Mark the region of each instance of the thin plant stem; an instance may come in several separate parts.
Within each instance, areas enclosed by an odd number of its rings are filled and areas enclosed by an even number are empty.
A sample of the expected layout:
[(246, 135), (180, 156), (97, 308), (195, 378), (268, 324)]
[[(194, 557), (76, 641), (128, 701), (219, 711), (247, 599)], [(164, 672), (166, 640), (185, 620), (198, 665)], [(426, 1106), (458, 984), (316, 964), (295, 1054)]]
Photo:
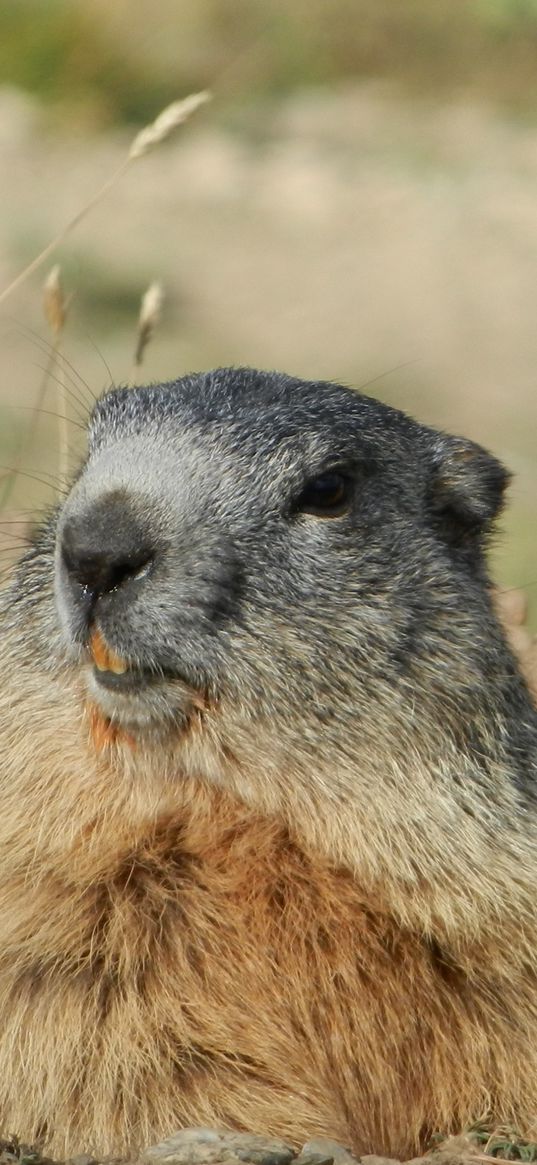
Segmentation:
[(70, 233), (101, 199), (106, 195), (128, 168), (134, 160), (130, 156), (123, 160), (121, 164), (92, 197), (69, 221), (35, 258), (19, 274), (0, 294), (0, 304), (13, 292), (27, 280), (54, 252)]
[(206, 91), (190, 95), (180, 101), (173, 102), (163, 110), (152, 123), (138, 132), (132, 142), (127, 155), (113, 173), (46, 246), (0, 294), (0, 304), (46, 261), (70, 233), (119, 180), (134, 161), (143, 156), (167, 138), (173, 130), (188, 120), (193, 113), (210, 99), (210, 94)]

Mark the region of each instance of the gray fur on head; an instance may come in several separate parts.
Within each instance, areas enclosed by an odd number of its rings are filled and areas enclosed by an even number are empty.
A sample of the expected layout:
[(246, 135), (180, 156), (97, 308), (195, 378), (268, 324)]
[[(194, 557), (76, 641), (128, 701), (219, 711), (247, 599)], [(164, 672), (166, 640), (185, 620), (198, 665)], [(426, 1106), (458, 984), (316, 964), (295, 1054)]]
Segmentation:
[[(501, 505), (507, 474), (493, 457), (469, 441), (434, 432), (398, 411), (341, 386), (245, 369), (221, 369), (161, 385), (110, 391), (97, 403), (90, 422), (88, 457), (66, 501), (22, 571), (29, 580), (38, 571), (49, 583), (39, 598), (48, 621), (58, 666), (81, 666), (90, 696), (110, 720), (166, 747), (187, 723), (192, 692), (201, 693), (209, 706), (203, 733), (180, 744), (181, 769), (224, 784), (265, 810), (289, 814), (289, 785), (303, 802), (319, 836), (326, 805), (346, 806), (364, 831), (374, 803), (385, 800), (384, 829), (400, 829), (400, 805), (391, 788), (418, 804), (427, 793), (413, 774), (423, 770), (459, 808), (480, 803), (485, 817), (498, 797), (509, 815), (534, 798), (536, 716), (491, 608), (484, 555), (487, 536)], [(91, 607), (85, 600), (92, 589), (66, 568), (71, 539), (90, 558), (96, 549), (127, 563), (116, 586), (110, 579)], [(95, 620), (108, 645), (138, 675), (155, 681), (140, 688), (105, 684), (87, 660), (89, 620)], [(304, 504), (312, 484), (329, 472), (342, 476), (346, 490), (343, 511), (327, 517)], [(347, 824), (342, 820), (336, 854), (343, 857)], [(507, 765), (512, 778), (506, 787), (497, 774)]]

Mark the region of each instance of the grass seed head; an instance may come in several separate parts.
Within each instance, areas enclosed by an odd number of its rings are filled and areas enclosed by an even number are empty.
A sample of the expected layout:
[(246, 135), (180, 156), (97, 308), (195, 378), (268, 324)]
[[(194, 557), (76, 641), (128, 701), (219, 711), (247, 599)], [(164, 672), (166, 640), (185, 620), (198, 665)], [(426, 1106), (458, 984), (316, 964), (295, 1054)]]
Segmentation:
[(46, 319), (56, 339), (61, 335), (66, 321), (67, 305), (61, 281), (60, 267), (57, 263), (51, 269), (43, 285), (43, 306)]
[(137, 341), (134, 359), (135, 366), (139, 367), (142, 363), (144, 351), (152, 336), (154, 331), (160, 320), (164, 294), (161, 282), (155, 281), (149, 287), (142, 297), (137, 330)]
[(166, 139), (174, 129), (185, 122), (200, 107), (211, 99), (211, 94), (206, 90), (195, 94), (191, 94), (182, 100), (175, 101), (166, 107), (151, 124), (145, 127), (135, 136), (129, 151), (129, 160), (139, 158)]

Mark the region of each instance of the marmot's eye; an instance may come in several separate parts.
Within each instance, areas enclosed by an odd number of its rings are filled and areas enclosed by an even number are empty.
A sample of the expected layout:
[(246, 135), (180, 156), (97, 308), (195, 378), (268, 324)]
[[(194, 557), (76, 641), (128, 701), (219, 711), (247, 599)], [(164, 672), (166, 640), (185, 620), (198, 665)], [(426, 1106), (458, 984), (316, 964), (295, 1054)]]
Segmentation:
[(350, 502), (352, 481), (341, 472), (335, 470), (324, 473), (313, 479), (305, 486), (296, 503), (296, 511), (323, 518), (339, 517), (347, 510)]

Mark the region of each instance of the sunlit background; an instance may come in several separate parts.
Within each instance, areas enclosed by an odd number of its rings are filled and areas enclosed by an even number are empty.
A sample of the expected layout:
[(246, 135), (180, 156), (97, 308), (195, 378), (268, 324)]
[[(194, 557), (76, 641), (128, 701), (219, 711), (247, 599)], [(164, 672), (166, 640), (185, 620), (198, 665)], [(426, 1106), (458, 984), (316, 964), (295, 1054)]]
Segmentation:
[[(132, 165), (38, 271), (0, 306), (0, 505), (17, 516), (53, 500), (59, 455), (58, 400), (67, 395), (73, 457), (81, 442), (77, 425), (91, 395), (130, 377), (140, 297), (154, 279), (166, 291), (163, 320), (146, 351), (142, 379), (171, 379), (187, 371), (228, 363), (249, 364), (353, 384), (437, 426), (468, 435), (493, 449), (515, 473), (511, 502), (492, 560), (501, 585), (526, 587), (537, 617), (537, 540), (535, 536), (537, 458), (537, 0), (3, 0), (0, 10), (0, 291), (62, 229), (121, 164), (134, 134), (169, 102), (208, 85), (215, 99), (165, 143)], [(70, 302), (59, 358), (52, 366), (45, 346), (54, 341), (42, 309), (42, 284), (56, 261)], [(20, 469), (16, 479), (6, 476), (6, 465)]]

